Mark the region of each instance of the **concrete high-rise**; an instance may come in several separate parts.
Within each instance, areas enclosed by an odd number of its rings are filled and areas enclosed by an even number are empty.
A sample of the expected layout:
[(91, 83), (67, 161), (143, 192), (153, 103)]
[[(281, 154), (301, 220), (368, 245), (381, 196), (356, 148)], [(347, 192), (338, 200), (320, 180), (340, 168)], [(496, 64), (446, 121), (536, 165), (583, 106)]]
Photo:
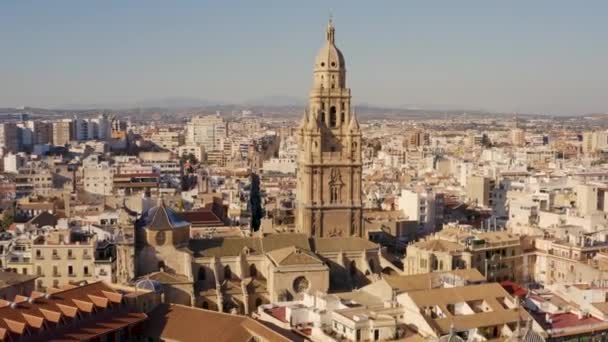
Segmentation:
[(309, 105), (298, 129), (299, 149), (297, 184), (297, 207), (296, 226), (299, 231), (317, 237), (340, 236), (363, 236), (361, 189), (362, 158), (361, 149), (361, 131), (355, 115), (351, 108), (351, 91), (346, 86), (346, 72), (345, 59), (335, 44), (335, 29), (331, 20), (327, 26), (325, 43), (317, 55), (315, 62), (313, 76), (313, 86), (309, 95)]
[(190, 122), (187, 123), (186, 130), (186, 144), (191, 145), (202, 145), (206, 151), (210, 151), (223, 150), (225, 141), (227, 136), (227, 127), (226, 123), (222, 117), (218, 115), (212, 115), (208, 116), (199, 116), (192, 118)]

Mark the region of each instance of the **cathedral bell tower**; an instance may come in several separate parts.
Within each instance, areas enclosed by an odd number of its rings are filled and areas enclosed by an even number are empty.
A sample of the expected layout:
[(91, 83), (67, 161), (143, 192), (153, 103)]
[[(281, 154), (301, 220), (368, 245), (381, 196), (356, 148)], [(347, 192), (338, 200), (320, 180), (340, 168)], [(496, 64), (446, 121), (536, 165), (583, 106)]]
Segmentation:
[(327, 28), (325, 42), (316, 57), (313, 75), (313, 86), (309, 95), (309, 106), (302, 119), (298, 129), (298, 142), (299, 146), (296, 229), (313, 237), (348, 236), (363, 236), (362, 220), (361, 181), (362, 162), (361, 153), (361, 133), (359, 125), (350, 103), (351, 95), (350, 89), (346, 87), (346, 69), (344, 57), (335, 44), (335, 29), (330, 19)]

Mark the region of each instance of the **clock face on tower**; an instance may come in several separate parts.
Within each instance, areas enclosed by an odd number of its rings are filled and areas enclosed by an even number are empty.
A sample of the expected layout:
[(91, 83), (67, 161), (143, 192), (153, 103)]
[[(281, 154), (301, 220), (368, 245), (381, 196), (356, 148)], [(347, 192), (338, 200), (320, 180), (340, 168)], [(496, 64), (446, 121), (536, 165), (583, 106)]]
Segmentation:
[(156, 238), (155, 236), (156, 243), (158, 246), (162, 246), (165, 243), (166, 239), (165, 233), (164, 231), (160, 231), (156, 233)]

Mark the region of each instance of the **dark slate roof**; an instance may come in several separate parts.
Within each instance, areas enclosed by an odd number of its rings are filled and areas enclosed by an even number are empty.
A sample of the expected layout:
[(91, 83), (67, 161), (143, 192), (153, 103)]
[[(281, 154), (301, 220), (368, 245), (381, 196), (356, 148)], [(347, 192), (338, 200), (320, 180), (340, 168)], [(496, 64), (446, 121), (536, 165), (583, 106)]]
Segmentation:
[(52, 214), (45, 211), (44, 211), (39, 214), (30, 220), (29, 223), (36, 226), (37, 227), (50, 226), (55, 227), (57, 224), (58, 220), (56, 216)]
[(185, 220), (174, 211), (163, 204), (152, 208), (147, 211), (143, 216), (143, 224), (146, 229), (155, 230), (169, 230), (189, 226), (191, 223)]

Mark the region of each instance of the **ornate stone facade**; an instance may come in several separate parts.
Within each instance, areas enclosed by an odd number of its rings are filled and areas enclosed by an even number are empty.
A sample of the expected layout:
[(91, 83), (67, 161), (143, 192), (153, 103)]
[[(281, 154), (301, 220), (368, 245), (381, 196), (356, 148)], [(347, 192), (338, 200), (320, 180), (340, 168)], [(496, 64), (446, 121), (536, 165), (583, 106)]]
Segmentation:
[(346, 70), (344, 57), (335, 44), (335, 28), (330, 20), (326, 33), (326, 40), (315, 60), (313, 85), (309, 97), (309, 107), (302, 120), (298, 130), (300, 154), (298, 162), (297, 211), (297, 230), (314, 237), (349, 236), (363, 236), (362, 224), (361, 177), (362, 166), (361, 145), (361, 132), (356, 116), (350, 105), (351, 94), (350, 89), (346, 87)]

